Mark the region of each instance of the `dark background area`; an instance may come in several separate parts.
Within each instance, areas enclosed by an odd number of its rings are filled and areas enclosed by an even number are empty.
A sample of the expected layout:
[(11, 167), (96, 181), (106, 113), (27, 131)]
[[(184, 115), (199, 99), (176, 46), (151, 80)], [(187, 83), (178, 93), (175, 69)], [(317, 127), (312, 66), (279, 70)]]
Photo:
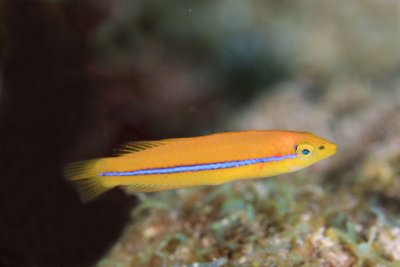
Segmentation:
[[(94, 123), (87, 114), (96, 104), (96, 95), (92, 92), (96, 84), (85, 69), (92, 60), (92, 56), (87, 44), (87, 38), (102, 15), (85, 1), (67, 1), (60, 4), (45, 4), (38, 1), (1, 1), (2, 49), (2, 75), (3, 85), (0, 109), (0, 171), (0, 261), (2, 266), (84, 266), (94, 262), (116, 240), (128, 218), (130, 209), (135, 203), (135, 199), (126, 197), (120, 192), (113, 192), (85, 206), (80, 201), (75, 191), (62, 175), (62, 169), (67, 161), (77, 157), (75, 146), (80, 135)], [(89, 156), (92, 151), (84, 150), (81, 155)]]

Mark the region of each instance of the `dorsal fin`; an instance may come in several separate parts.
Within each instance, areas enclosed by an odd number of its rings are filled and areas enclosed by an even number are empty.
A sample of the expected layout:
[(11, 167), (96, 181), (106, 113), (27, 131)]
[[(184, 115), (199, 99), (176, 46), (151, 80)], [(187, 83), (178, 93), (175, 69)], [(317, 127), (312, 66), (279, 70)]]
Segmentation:
[(116, 149), (115, 150), (114, 154), (117, 155), (122, 155), (130, 153), (132, 153), (149, 149), (165, 144), (164, 140), (160, 140), (162, 141), (136, 141), (127, 143)]
[(135, 141), (124, 144), (115, 150), (114, 155), (118, 156), (145, 150), (175, 142), (186, 140), (189, 138), (171, 138), (169, 139), (165, 139), (153, 141)]

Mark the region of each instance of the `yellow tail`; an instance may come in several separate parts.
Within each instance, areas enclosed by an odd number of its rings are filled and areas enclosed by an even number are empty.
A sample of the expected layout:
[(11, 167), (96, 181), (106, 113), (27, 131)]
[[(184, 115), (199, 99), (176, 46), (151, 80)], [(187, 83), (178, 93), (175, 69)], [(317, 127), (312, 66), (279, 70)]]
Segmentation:
[(90, 201), (109, 189), (103, 186), (100, 179), (99, 173), (96, 169), (96, 167), (101, 160), (102, 159), (96, 160), (89, 160), (81, 161), (69, 164), (64, 168), (64, 173), (68, 180), (72, 181), (77, 189), (81, 198), (85, 202)]

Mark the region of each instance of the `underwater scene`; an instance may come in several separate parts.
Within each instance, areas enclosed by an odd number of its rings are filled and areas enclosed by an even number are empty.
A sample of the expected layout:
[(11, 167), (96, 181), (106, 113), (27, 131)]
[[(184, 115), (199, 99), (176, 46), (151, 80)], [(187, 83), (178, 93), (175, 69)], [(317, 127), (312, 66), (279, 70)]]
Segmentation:
[(219, 0), (215, 1), (109, 0), (0, 0), (0, 267), (236, 267), (400, 267), (400, 2), (392, 0), (323, 1), (319, 0)]

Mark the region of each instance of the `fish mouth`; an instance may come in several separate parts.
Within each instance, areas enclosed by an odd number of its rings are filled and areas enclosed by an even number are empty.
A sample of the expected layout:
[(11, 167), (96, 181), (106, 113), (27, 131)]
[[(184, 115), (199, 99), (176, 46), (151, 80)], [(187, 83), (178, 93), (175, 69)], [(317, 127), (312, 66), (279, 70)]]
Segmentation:
[(337, 145), (333, 143), (329, 142), (330, 143), (326, 143), (326, 145), (325, 145), (327, 149), (326, 148), (327, 154), (327, 156), (331, 156), (336, 154), (337, 152)]
[(335, 154), (336, 154), (337, 150), (337, 145), (332, 143), (331, 145), (332, 147), (332, 153)]
[(323, 140), (325, 141), (318, 147), (318, 150), (322, 158), (326, 158), (335, 155), (337, 152), (337, 146), (336, 144), (331, 142), (327, 140)]

